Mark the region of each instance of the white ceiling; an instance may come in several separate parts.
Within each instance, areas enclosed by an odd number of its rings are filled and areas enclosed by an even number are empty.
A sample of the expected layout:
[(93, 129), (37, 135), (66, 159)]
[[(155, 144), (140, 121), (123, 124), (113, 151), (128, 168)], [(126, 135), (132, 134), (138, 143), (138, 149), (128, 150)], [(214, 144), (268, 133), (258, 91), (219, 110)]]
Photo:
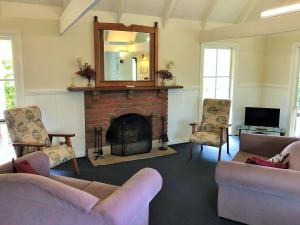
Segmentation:
[[(207, 20), (213, 22), (217, 22), (234, 23), (239, 18), (251, 1), (256, 1), (254, 0), (218, 0)], [(177, 18), (191, 20), (200, 20), (204, 18), (213, 1), (214, 0), (175, 0), (175, 4), (170, 14), (169, 18)], [(163, 17), (171, 0), (126, 0), (125, 7), (123, 13), (128, 13), (153, 16)], [(258, 20), (261, 11), (280, 6), (296, 0), (258, 0), (257, 3), (251, 11), (246, 21)], [(93, 8), (96, 10), (108, 11), (113, 12), (118, 12), (121, 0), (102, 0)], [(10, 1), (35, 4), (38, 4), (62, 7), (66, 5), (69, 0), (0, 0), (1, 1)]]

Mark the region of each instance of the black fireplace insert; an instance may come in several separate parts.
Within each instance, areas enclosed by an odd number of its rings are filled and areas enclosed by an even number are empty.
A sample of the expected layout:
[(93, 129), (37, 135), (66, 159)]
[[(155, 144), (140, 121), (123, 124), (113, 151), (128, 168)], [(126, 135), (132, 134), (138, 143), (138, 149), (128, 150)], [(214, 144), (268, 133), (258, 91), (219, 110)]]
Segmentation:
[(139, 114), (135, 114), (131, 113), (132, 114), (125, 114), (111, 120), (111, 124), (107, 131), (106, 136), (106, 140), (110, 143), (111, 147), (111, 154), (119, 156), (126, 156), (138, 154), (147, 153), (151, 151), (152, 147), (152, 116), (143, 116)]

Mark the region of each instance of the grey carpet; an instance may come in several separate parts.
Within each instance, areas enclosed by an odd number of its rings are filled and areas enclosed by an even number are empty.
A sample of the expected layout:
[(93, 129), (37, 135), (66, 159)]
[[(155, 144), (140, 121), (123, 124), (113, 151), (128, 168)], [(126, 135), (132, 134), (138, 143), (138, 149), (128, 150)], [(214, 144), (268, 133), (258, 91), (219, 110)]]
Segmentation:
[[(152, 202), (150, 206), (150, 225), (222, 225), (220, 224), (229, 225), (240, 224), (235, 222), (217, 217), (217, 186), (214, 180), (214, 176), (218, 152), (216, 148), (206, 147), (206, 145), (201, 153), (199, 146), (194, 148), (194, 157), (192, 161), (188, 161), (189, 146), (186, 142), (185, 144), (171, 145), (179, 153), (174, 155), (149, 159), (133, 161), (125, 163), (98, 167), (93, 167), (87, 158), (80, 158), (78, 161), (81, 174), (80, 179), (93, 180), (117, 185), (121, 185), (136, 172), (145, 167), (151, 167), (157, 169), (161, 174), (164, 180), (163, 187), (161, 191)], [(230, 150), (231, 154), (227, 156), (225, 145), (223, 147), (222, 160), (229, 160), (237, 153), (239, 144), (237, 137), (230, 137)], [(61, 175), (70, 176), (74, 176), (71, 170), (71, 165), (67, 163), (56, 168), (53, 172)]]

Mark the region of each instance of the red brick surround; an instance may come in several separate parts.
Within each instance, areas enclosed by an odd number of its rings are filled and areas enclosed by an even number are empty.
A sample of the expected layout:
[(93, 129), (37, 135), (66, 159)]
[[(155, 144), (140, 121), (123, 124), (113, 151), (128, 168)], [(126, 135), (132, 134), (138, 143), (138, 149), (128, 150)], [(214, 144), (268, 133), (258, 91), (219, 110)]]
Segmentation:
[(156, 90), (147, 90), (143, 91), (137, 91), (129, 96), (127, 91), (105, 91), (95, 95), (91, 92), (85, 92), (85, 119), (86, 141), (86, 147), (90, 148), (94, 147), (94, 127), (101, 127), (104, 129), (103, 136), (103, 145), (106, 145), (105, 138), (107, 129), (109, 128), (111, 119), (118, 117), (124, 114), (135, 113), (145, 116), (153, 115), (152, 125), (153, 127), (153, 140), (157, 140), (161, 132), (161, 115), (165, 115), (167, 122), (168, 98), (168, 94), (167, 90), (160, 93)]

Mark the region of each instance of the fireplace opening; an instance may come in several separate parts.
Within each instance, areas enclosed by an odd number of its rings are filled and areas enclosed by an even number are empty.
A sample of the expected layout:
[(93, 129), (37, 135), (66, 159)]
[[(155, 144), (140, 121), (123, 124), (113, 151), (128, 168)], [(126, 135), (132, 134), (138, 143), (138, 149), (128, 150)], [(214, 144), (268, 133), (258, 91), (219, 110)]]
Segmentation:
[(110, 126), (107, 131), (106, 135), (106, 139), (109, 144), (110, 142), (111, 148), (111, 154), (119, 156), (126, 156), (138, 154), (147, 153), (151, 151), (152, 147), (152, 115), (146, 117), (139, 114), (135, 114), (131, 113), (132, 114), (125, 114), (111, 120)]

